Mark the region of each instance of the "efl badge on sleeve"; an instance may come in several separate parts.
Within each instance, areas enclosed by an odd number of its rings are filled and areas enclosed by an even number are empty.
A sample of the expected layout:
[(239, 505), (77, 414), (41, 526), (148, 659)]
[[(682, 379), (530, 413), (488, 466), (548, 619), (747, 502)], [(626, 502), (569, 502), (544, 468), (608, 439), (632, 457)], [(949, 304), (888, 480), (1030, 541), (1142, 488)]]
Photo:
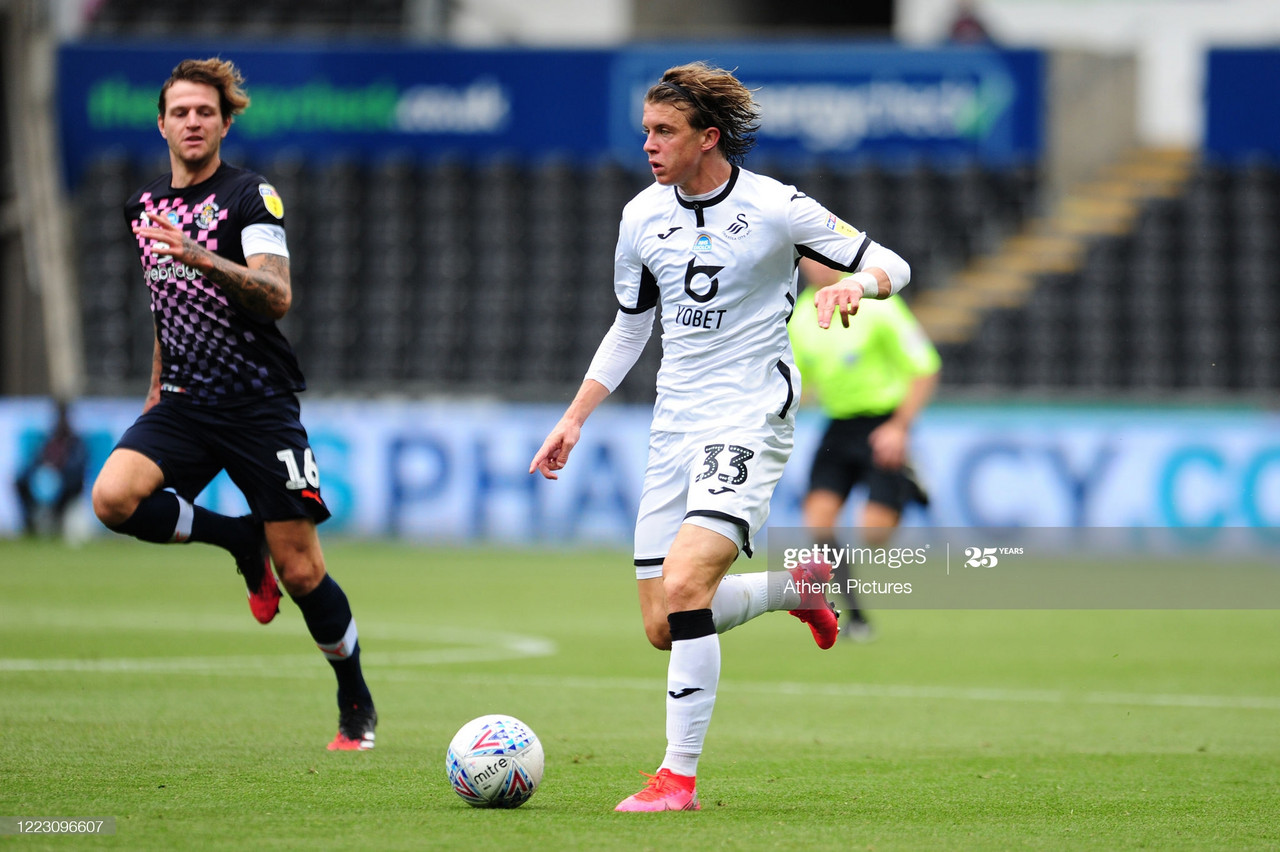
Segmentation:
[(266, 184), (260, 184), (258, 190), (264, 201), (265, 206), (270, 213), (278, 219), (282, 219), (284, 214), (284, 209), (283, 200), (273, 186)]
[(852, 238), (858, 237), (860, 233), (857, 229), (840, 219), (833, 214), (828, 213), (826, 227), (845, 237)]

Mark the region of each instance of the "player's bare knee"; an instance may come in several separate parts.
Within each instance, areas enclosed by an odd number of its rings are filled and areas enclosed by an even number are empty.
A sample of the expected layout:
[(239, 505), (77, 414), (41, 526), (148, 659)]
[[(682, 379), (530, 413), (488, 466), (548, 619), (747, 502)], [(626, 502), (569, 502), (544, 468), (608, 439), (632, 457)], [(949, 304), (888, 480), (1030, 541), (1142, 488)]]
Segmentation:
[(291, 596), (300, 597), (309, 593), (316, 588), (326, 575), (322, 564), (318, 564), (306, 559), (292, 558), (274, 559), (275, 569), (280, 583)]
[(671, 648), (671, 640), (669, 623), (664, 618), (660, 621), (646, 621), (645, 626), (646, 636), (652, 645), (658, 650), (669, 651)]
[(139, 502), (126, 489), (119, 487), (116, 483), (99, 479), (94, 485), (91, 494), (92, 507), (97, 518), (106, 526), (113, 527), (123, 523), (134, 513)]
[(669, 611), (674, 612), (692, 609), (704, 608), (708, 605), (714, 590), (708, 589), (704, 583), (690, 577), (669, 576), (664, 578), (664, 589)]

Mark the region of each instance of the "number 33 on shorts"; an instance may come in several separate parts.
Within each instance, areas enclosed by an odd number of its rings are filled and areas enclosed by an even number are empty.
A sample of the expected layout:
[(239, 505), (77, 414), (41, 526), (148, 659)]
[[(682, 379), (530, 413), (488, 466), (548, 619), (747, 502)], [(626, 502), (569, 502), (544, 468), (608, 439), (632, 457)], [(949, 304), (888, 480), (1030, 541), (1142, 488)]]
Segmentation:
[[(704, 450), (706, 454), (704, 470), (695, 478), (695, 483), (714, 478), (721, 482), (736, 486), (746, 482), (748, 475), (746, 463), (755, 456), (755, 451), (741, 446), (718, 443), (705, 445)], [(729, 470), (721, 473), (721, 457), (727, 451), (729, 455), (726, 465)]]

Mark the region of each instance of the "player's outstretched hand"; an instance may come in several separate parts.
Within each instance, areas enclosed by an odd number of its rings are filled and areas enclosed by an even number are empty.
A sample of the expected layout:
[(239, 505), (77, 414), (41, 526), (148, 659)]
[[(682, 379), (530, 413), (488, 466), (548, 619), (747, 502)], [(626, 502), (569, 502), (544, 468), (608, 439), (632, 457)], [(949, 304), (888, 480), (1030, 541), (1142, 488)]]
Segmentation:
[(821, 328), (829, 328), (834, 314), (838, 309), (843, 327), (849, 328), (849, 317), (857, 313), (859, 303), (863, 295), (861, 284), (850, 277), (846, 277), (817, 291), (814, 297), (818, 315), (818, 323)]
[(134, 234), (151, 241), (150, 248), (153, 254), (168, 255), (180, 262), (187, 262), (185, 241), (186, 236), (180, 228), (173, 224), (163, 214), (154, 212), (143, 212), (140, 224), (135, 224), (132, 229)]
[(580, 438), (580, 426), (562, 420), (551, 432), (531, 462), (529, 473), (540, 472), (546, 479), (555, 480), (559, 478), (555, 472), (564, 468), (567, 463), (569, 454)]

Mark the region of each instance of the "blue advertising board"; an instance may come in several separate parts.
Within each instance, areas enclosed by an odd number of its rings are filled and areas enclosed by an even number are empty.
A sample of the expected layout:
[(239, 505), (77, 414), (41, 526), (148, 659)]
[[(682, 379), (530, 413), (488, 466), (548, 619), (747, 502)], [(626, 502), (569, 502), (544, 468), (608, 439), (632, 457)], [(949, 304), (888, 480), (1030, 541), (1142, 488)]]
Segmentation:
[(210, 43), (68, 43), (60, 49), (58, 76), (63, 148), (69, 184), (76, 185), (87, 161), (107, 149), (142, 158), (162, 155), (156, 128), (158, 87), (182, 58), (221, 55), (242, 68), (253, 104), (236, 122), (227, 144), (251, 156), (295, 150), (310, 156), (350, 155), (364, 157), (403, 152), (424, 156), (613, 158), (642, 167), (639, 100), (666, 67), (699, 58), (735, 70), (757, 93), (763, 120), (757, 151), (771, 158), (969, 158), (1002, 165), (1036, 158), (1042, 147), (1044, 61), (1039, 51), (945, 48), (917, 51), (879, 43), (701, 44), (626, 47), (615, 50), (481, 50)]
[(753, 89), (762, 112), (757, 151), (773, 159), (976, 159), (995, 165), (1008, 165), (1038, 158), (1043, 148), (1044, 57), (1040, 51), (965, 48), (907, 49), (889, 43), (850, 41), (801, 44), (735, 44), (633, 47), (619, 53), (612, 65), (614, 77), (609, 105), (610, 143), (617, 149), (634, 143), (644, 91), (670, 66), (689, 61), (691, 55), (735, 71), (744, 84)]
[(1211, 49), (1207, 56), (1205, 149), (1210, 156), (1229, 163), (1260, 156), (1280, 159), (1280, 57), (1280, 48), (1241, 49)]
[(250, 155), (295, 150), (309, 156), (373, 156), (395, 152), (476, 157), (506, 154), (597, 156), (606, 146), (603, 123), (594, 117), (606, 100), (609, 54), (601, 51), (493, 51), (440, 49), (315, 47), (211, 44), (103, 44), (65, 45), (58, 60), (62, 134), (69, 183), (74, 186), (87, 161), (96, 152), (113, 149), (151, 158), (164, 152), (156, 127), (159, 87), (181, 59), (219, 55), (235, 62), (243, 72), (252, 104), (236, 121), (226, 143)]
[[(923, 413), (912, 437), (913, 457), (932, 497), (926, 510), (913, 505), (904, 516), (905, 525), (1013, 529), (1118, 527), (1175, 529), (1189, 543), (1240, 528), (1272, 552), (1280, 539), (1280, 415), (1265, 410), (936, 404)], [(302, 404), (327, 506), (334, 512), (325, 532), (438, 541), (630, 545), (645, 471), (652, 407), (604, 404), (594, 413), (569, 464), (554, 483), (528, 472), (529, 462), (564, 410), (561, 404), (336, 398), (304, 398)], [(803, 405), (797, 417), (794, 454), (772, 497), (769, 526), (800, 528), (810, 466), (826, 424), (817, 411)], [(11, 482), (50, 421), (48, 400), (0, 398), (0, 481)], [(90, 447), (90, 480), (139, 411), (139, 399), (85, 399), (76, 402), (70, 417)], [(222, 473), (199, 500), (214, 511), (238, 515), (248, 510), (234, 484)], [(15, 491), (0, 488), (0, 538), (21, 530)], [(85, 528), (107, 535), (85, 500), (76, 508)], [(866, 488), (856, 491), (843, 520), (858, 518)]]

